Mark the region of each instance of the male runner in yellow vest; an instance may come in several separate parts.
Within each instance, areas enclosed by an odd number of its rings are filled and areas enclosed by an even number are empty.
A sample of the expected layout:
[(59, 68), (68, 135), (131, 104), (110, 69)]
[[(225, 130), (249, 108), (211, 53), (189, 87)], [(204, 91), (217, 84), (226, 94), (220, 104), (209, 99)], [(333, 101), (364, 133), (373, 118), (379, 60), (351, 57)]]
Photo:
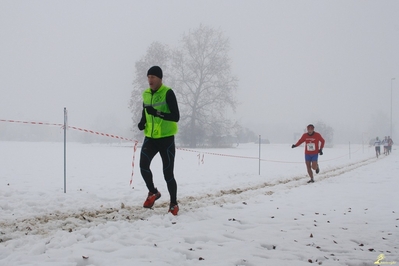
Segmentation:
[(162, 84), (162, 79), (163, 75), (162, 70), (159, 66), (153, 66), (148, 70), (147, 75), (149, 86), (143, 93), (143, 105), (142, 116), (138, 126), (139, 129), (144, 131), (145, 138), (141, 149), (140, 160), (140, 169), (143, 178), (149, 191), (147, 198), (142, 206), (145, 208), (152, 208), (155, 201), (161, 197), (161, 194), (154, 185), (152, 173), (150, 169), (151, 162), (155, 155), (159, 152), (163, 163), (163, 172), (164, 176), (170, 196), (170, 205), (169, 210), (173, 215), (177, 215), (179, 210), (177, 199), (177, 184), (174, 175), (175, 143), (174, 135), (178, 132), (177, 123), (180, 117), (179, 110), (175, 94), (172, 89)]

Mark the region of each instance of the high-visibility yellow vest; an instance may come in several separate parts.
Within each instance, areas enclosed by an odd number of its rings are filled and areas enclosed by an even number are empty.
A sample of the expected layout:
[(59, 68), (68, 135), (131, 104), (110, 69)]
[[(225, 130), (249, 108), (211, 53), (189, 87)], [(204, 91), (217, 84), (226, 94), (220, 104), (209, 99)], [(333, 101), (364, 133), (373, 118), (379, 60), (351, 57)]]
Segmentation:
[[(175, 135), (178, 130), (177, 123), (173, 121), (169, 121), (149, 114), (145, 110), (146, 120), (146, 126), (144, 130), (144, 135), (147, 137), (154, 138), (156, 139)], [(165, 113), (170, 113), (169, 107), (166, 102), (166, 94), (170, 89), (170, 88), (162, 84), (160, 88), (153, 94), (150, 88), (146, 89), (142, 94), (143, 98), (144, 107), (148, 106), (152, 106), (158, 111)]]

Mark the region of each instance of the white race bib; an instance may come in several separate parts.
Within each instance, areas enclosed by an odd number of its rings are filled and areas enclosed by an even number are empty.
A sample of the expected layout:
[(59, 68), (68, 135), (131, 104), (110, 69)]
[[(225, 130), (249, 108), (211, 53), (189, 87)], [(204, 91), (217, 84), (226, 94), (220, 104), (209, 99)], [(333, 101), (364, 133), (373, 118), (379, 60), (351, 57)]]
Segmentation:
[(316, 143), (308, 143), (306, 144), (307, 146), (307, 150), (310, 151), (315, 151), (315, 147), (316, 149), (315, 144)]

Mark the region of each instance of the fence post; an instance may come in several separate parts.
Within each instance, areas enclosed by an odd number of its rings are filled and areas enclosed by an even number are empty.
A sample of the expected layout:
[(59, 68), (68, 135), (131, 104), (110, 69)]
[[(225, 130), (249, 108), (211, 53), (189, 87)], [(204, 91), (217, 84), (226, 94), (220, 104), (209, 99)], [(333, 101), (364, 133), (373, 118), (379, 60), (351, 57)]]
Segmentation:
[(261, 135), (259, 135), (259, 168), (258, 172), (260, 176), (261, 173)]
[(349, 159), (351, 159), (351, 149), (350, 140), (349, 143)]
[(66, 193), (66, 138), (67, 122), (67, 111), (65, 107), (64, 108), (64, 193)]

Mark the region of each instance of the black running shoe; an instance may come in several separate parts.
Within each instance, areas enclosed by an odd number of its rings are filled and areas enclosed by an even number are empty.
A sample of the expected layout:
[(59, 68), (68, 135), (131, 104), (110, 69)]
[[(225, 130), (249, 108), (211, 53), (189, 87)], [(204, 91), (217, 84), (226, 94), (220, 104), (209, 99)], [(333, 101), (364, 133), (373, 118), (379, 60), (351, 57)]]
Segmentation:
[(312, 178), (306, 183), (314, 183), (314, 179)]
[(318, 174), (320, 172), (319, 165), (317, 165), (316, 174)]

